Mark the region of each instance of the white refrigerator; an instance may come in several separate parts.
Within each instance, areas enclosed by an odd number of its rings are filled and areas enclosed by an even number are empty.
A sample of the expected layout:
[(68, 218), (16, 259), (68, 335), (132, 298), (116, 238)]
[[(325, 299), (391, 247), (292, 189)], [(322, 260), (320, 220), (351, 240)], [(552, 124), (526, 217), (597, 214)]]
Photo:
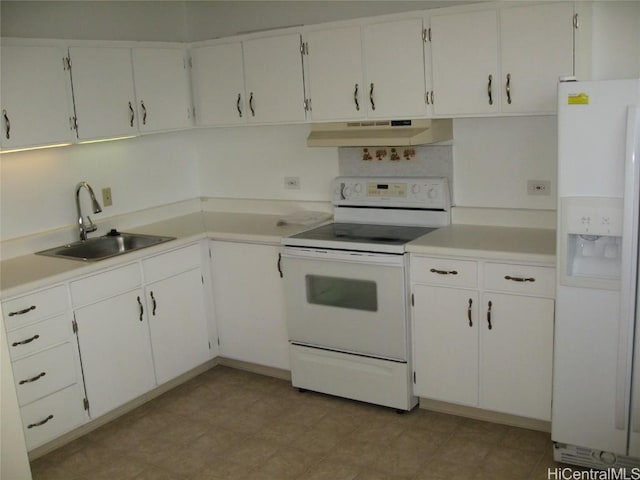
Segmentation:
[(557, 288), (554, 342), (554, 364), (552, 418), (552, 439), (554, 443), (554, 458), (561, 462), (599, 468), (640, 466), (640, 333), (638, 291), (638, 226), (640, 177), (640, 79), (592, 82), (561, 81), (558, 90), (558, 199)]

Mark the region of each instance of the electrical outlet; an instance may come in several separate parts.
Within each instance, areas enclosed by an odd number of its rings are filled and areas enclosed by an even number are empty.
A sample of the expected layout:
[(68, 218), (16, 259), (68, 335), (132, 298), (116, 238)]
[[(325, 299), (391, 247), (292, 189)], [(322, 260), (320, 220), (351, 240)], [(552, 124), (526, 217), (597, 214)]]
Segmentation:
[(300, 178), (298, 177), (285, 177), (284, 180), (284, 188), (287, 189), (300, 189)]
[(106, 187), (102, 189), (102, 193), (103, 207), (111, 206), (112, 204), (112, 196), (110, 187)]
[(528, 195), (535, 195), (548, 196), (551, 194), (550, 181), (546, 180), (529, 180), (527, 183), (527, 191)]

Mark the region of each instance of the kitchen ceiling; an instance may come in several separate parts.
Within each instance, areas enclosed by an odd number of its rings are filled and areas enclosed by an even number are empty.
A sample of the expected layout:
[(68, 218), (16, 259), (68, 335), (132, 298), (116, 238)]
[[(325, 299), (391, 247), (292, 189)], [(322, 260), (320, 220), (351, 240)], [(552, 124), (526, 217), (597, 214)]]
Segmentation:
[(0, 26), (3, 37), (39, 38), (56, 38), (90, 40), (170, 41), (189, 42), (229, 36), (237, 34), (292, 26), (319, 23), (363, 17), (473, 3), (478, 1), (436, 0), (344, 0), (299, 0), (295, 1), (271, 0), (206, 0), (168, 1), (152, 0), (130, 1), (126, 0), (108, 1), (43, 1), (3, 0), (0, 4)]

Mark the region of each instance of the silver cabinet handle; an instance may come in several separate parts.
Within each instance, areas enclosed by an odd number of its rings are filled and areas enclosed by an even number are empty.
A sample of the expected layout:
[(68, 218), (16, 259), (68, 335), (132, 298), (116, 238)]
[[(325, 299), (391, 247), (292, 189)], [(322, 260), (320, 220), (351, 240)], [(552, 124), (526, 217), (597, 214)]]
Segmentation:
[(356, 83), (355, 85), (354, 92), (354, 102), (356, 107), (356, 111), (360, 111), (359, 101), (358, 97), (359, 89), (359, 84)]
[(488, 303), (487, 317), (488, 329), (491, 330), (492, 328), (491, 318), (492, 308), (492, 303), (490, 300)]
[(535, 282), (535, 278), (533, 277), (513, 277), (509, 275), (504, 276), (505, 280), (508, 280), (516, 282)]
[(36, 309), (36, 306), (34, 305), (31, 306), (24, 309), (12, 312), (11, 312), (7, 315), (10, 317), (18, 315), (23, 315), (32, 311)]
[(42, 421), (31, 424), (29, 424), (27, 428), (30, 429), (32, 428), (41, 426), (45, 424), (49, 421), (54, 418), (54, 415), (51, 414), (48, 416), (43, 420)]
[(153, 291), (151, 291), (150, 294), (150, 296), (152, 300), (153, 305), (152, 314), (154, 316), (156, 315), (157, 303), (153, 293)]
[(30, 338), (20, 341), (14, 342), (12, 343), (12, 347), (14, 347), (24, 345), (30, 343), (35, 340), (36, 340), (41, 337), (37, 334)]
[(453, 270), (449, 271), (436, 269), (435, 268), (431, 268), (430, 271), (431, 273), (435, 273), (441, 275), (457, 275), (458, 273), (457, 271)]
[(249, 104), (252, 116), (255, 117), (255, 111), (253, 103), (253, 92), (250, 92), (250, 95)]
[(370, 89), (369, 96), (372, 110), (375, 110), (375, 105), (373, 96), (374, 92), (374, 83), (371, 83), (370, 85)]
[(139, 321), (142, 322), (143, 320), (144, 308), (142, 304), (141, 300), (139, 296), (137, 296), (137, 300), (139, 307)]
[(6, 139), (10, 139), (10, 128), (11, 130), (10, 121), (7, 112), (4, 108), (2, 112), (5, 122), (5, 133)]
[(240, 104), (241, 102), (241, 93), (238, 93), (237, 99), (236, 106), (238, 113), (239, 117), (242, 118), (242, 112)]
[(512, 103), (511, 94), (511, 85), (510, 87), (511, 79), (511, 75), (509, 72), (506, 77), (506, 88), (507, 100), (508, 104), (511, 104)]
[(490, 74), (488, 77), (488, 83), (487, 90), (489, 101), (489, 105), (493, 105), (492, 92), (492, 82), (493, 76)]
[(143, 125), (146, 125), (147, 114), (147, 110), (144, 104), (144, 102), (142, 99), (140, 103), (143, 111), (143, 117), (142, 121)]
[(46, 372), (41, 372), (41, 373), (35, 376), (28, 379), (23, 380), (19, 381), (19, 385), (28, 384), (26, 383), (31, 383), (38, 380), (46, 375)]
[(469, 327), (473, 327), (472, 316), (472, 299), (470, 298), (468, 302), (467, 316), (468, 316)]
[(135, 117), (134, 110), (132, 106), (131, 102), (128, 102), (128, 105), (130, 113), (130, 127), (133, 127)]

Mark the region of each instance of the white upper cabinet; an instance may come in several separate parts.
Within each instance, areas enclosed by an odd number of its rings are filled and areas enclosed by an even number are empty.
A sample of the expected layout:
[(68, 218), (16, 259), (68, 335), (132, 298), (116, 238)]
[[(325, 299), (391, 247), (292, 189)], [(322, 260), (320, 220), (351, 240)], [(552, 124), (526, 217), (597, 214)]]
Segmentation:
[(69, 51), (72, 65), (72, 76), (75, 107), (78, 125), (78, 139), (86, 139), (105, 138), (132, 135), (136, 134), (138, 130), (135, 106), (135, 100), (131, 61), (131, 49), (116, 47), (71, 47)]
[(431, 20), (432, 56), (432, 69), (434, 98), (433, 106), (435, 115), (456, 115), (494, 113), (499, 113), (498, 29), (497, 10), (487, 10), (441, 15), (434, 15)]
[(557, 77), (573, 74), (573, 4), (565, 2), (551, 3), (435, 15), (431, 16), (432, 58), (434, 98), (433, 107), (436, 115), (470, 115), (510, 113), (517, 114), (548, 114), (555, 113)]
[(358, 25), (324, 30), (311, 31), (307, 33), (305, 37), (309, 50), (306, 59), (306, 65), (309, 78), (309, 84), (311, 103), (311, 118), (316, 121), (365, 118), (367, 108), (364, 102), (365, 97), (363, 79), (361, 29)]
[(426, 115), (425, 96), (423, 38), (423, 26), (421, 18), (364, 25), (363, 30), (364, 58), (366, 97), (368, 116), (372, 118), (413, 117)]
[(194, 48), (191, 50), (193, 93), (197, 125), (203, 126), (218, 125), (231, 125), (245, 123), (246, 117), (243, 62), (241, 41)]
[(184, 50), (176, 48), (132, 48), (133, 68), (137, 106), (138, 129), (142, 132), (147, 132), (189, 128), (192, 124), (192, 118), (191, 95), (189, 85), (189, 74)]
[(301, 39), (298, 33), (248, 39), (229, 43), (222, 43), (192, 48), (191, 53), (193, 67), (192, 78), (197, 124), (201, 126), (218, 125), (230, 125), (246, 123), (274, 123), (297, 122), (305, 120), (303, 71), (302, 66)]
[(244, 41), (243, 46), (245, 77), (248, 110), (247, 115), (248, 121), (252, 123), (285, 122), (305, 121), (303, 72), (300, 34), (292, 34), (261, 38)]
[(427, 112), (425, 105), (425, 83), (423, 25), (422, 18), (408, 19), (307, 31), (304, 45), (308, 45), (307, 66), (309, 93), (308, 97), (311, 101), (311, 118), (316, 121), (374, 118), (400, 118), (424, 116)]
[(76, 136), (71, 129), (73, 113), (70, 91), (69, 75), (63, 60), (68, 55), (65, 49), (47, 46), (3, 46), (1, 50), (1, 126), (0, 146), (5, 149), (70, 142)]
[(557, 82), (559, 77), (573, 75), (573, 37), (574, 31), (572, 22), (574, 12), (572, 3), (557, 3), (541, 5), (504, 8), (500, 11), (502, 86), (502, 111), (506, 113), (554, 113), (556, 109)]

